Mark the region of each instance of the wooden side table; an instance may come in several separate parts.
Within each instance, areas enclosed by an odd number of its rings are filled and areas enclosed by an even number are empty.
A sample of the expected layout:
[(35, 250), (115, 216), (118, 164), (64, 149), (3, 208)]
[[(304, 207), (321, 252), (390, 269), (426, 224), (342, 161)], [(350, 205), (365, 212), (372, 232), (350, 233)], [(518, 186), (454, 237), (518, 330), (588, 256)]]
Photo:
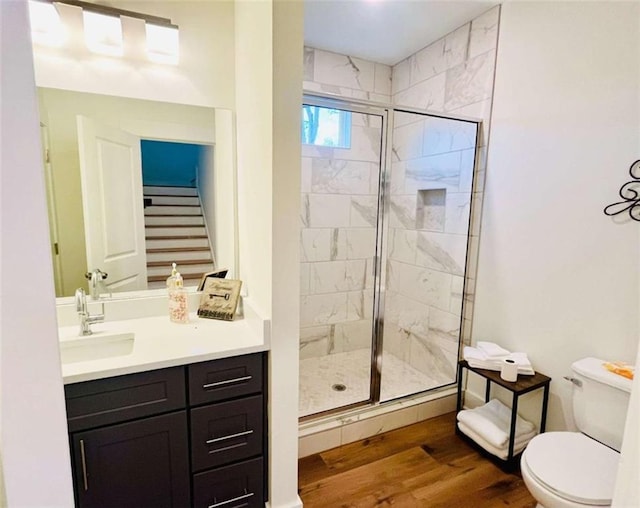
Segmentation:
[[(460, 360), (458, 367), (458, 387), (456, 413), (462, 409), (462, 388), (463, 370), (466, 369), (486, 379), (485, 398), (485, 402), (489, 402), (490, 398), (491, 383), (495, 383), (513, 393), (511, 412), (511, 416), (508, 453), (506, 462), (510, 463), (514, 457), (515, 430), (518, 405), (518, 400), (520, 396), (542, 388), (544, 391), (541, 411), (540, 426), (540, 433), (545, 432), (549, 393), (549, 387), (551, 378), (543, 374), (536, 372), (534, 376), (526, 375), (518, 375), (518, 379), (514, 382), (509, 382), (504, 380), (499, 376), (501, 372), (471, 367), (466, 360)], [(456, 420), (456, 432), (460, 434), (457, 424)]]

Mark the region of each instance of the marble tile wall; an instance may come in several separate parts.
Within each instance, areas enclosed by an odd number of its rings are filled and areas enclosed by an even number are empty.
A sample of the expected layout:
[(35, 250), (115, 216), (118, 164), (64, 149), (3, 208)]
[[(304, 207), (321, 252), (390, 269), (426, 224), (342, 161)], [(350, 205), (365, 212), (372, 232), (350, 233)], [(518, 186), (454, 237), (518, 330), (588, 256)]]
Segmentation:
[(391, 103), (391, 67), (387, 65), (313, 48), (305, 47), (304, 52), (304, 78), (303, 87), (305, 91), (335, 95), (347, 98), (362, 99), (385, 103)]
[[(413, 299), (409, 291), (391, 288), (391, 301), (396, 301), (386, 315), (385, 347), (404, 358), (417, 368), (421, 365), (433, 368), (442, 381), (453, 379), (458, 352), (453, 340), (459, 332), (465, 344), (470, 342), (486, 161), (486, 148), (489, 138), (500, 7), (498, 6), (393, 66), (392, 71), (392, 104), (482, 120), (478, 146), (474, 149), (469, 137), (474, 134), (466, 123), (438, 120), (417, 122), (409, 117), (395, 119), (396, 126), (391, 177), (391, 222), (389, 271), (395, 272), (392, 281), (414, 278), (420, 280), (434, 271), (450, 274), (450, 285), (440, 277), (430, 285), (431, 296)], [(419, 210), (419, 193), (428, 189), (443, 189), (445, 193), (445, 221), (443, 230), (434, 227), (432, 231), (413, 231)], [(417, 305), (423, 305), (422, 324), (411, 320)], [(460, 309), (464, 298), (465, 314), (460, 325)], [(423, 213), (440, 213), (437, 207), (426, 208)], [(477, 158), (475, 173), (471, 171), (474, 154)], [(415, 244), (415, 259), (410, 252)], [(464, 275), (466, 253), (466, 286)], [(467, 233), (469, 237), (467, 254)]]
[(300, 357), (304, 359), (371, 347), (373, 295), (373, 261), (376, 245), (377, 205), (379, 187), (382, 122), (379, 116), (352, 113), (351, 144), (350, 149), (303, 145), (302, 174), (301, 247), (301, 320)]

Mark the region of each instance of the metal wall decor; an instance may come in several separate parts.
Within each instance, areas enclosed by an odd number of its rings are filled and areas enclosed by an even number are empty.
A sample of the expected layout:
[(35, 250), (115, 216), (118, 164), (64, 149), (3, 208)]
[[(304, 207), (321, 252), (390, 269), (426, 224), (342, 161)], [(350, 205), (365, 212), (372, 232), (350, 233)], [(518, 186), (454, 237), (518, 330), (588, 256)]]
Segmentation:
[(604, 208), (604, 213), (609, 216), (618, 215), (627, 211), (633, 220), (640, 221), (640, 160), (636, 160), (630, 167), (629, 172), (632, 180), (622, 185), (619, 191), (619, 195), (623, 200), (609, 205)]

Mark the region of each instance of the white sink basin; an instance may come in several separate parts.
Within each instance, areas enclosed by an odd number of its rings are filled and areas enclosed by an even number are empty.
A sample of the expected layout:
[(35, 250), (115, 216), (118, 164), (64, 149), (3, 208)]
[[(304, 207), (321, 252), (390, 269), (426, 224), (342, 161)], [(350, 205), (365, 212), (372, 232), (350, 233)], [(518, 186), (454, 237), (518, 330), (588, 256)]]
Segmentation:
[(63, 364), (65, 364), (88, 361), (128, 355), (133, 351), (134, 341), (134, 334), (126, 332), (122, 333), (95, 332), (91, 335), (87, 336), (78, 336), (74, 338), (65, 338), (60, 340), (61, 360)]

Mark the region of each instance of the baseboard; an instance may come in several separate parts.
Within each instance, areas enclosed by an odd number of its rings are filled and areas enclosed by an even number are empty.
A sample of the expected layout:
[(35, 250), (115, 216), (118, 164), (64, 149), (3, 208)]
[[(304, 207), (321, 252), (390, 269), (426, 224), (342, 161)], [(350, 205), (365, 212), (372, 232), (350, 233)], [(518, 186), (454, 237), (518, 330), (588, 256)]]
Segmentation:
[(306, 422), (300, 425), (298, 454), (299, 458), (304, 457), (405, 426), (409, 425), (454, 411), (456, 406), (456, 388), (448, 388), (441, 391), (413, 398), (335, 416), (316, 421)]
[(269, 500), (265, 504), (265, 508), (301, 508), (303, 507), (303, 503), (300, 497), (296, 495), (296, 500), (291, 503), (278, 505), (279, 506), (272, 505)]

